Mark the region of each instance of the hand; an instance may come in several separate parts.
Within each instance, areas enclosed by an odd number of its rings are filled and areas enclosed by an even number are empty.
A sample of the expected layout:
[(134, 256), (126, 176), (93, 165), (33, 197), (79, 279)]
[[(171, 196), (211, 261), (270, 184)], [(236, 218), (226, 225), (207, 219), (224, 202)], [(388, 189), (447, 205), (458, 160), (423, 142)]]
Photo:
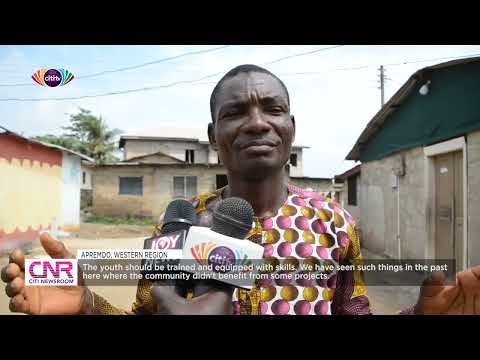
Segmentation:
[(450, 315), (480, 315), (480, 265), (459, 273), (456, 275), (457, 281), (455, 285), (444, 285), (445, 277), (442, 272), (433, 273), (431, 277), (424, 282), (420, 292), (420, 296), (415, 309), (415, 314)]
[(181, 315), (229, 315), (233, 314), (232, 297), (234, 289), (231, 287), (213, 288), (206, 293), (190, 300), (188, 300), (178, 295), (174, 286), (161, 285), (154, 285), (151, 289), (151, 294), (153, 298), (157, 303), (159, 311), (158, 314)]
[[(2, 281), (6, 282), (5, 290), (8, 296), (11, 298), (9, 306), (11, 311), (35, 315), (73, 315), (87, 313), (90, 297), (90, 293), (81, 281), (81, 286), (25, 286), (25, 258), (23, 253), (19, 248), (11, 253), (9, 264), (2, 268), (1, 275)], [(48, 233), (43, 233), (40, 237), (41, 245), (52, 258), (75, 258), (65, 247), (64, 244), (54, 239)]]

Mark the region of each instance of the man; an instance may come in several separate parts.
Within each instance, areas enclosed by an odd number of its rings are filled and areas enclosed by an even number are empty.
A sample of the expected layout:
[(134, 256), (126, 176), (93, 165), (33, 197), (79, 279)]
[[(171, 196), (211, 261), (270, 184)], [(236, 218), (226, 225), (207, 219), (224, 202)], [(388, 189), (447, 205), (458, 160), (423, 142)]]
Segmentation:
[[(212, 122), (208, 128), (209, 139), (228, 172), (228, 186), (214, 192), (200, 195), (192, 200), (198, 215), (197, 226), (211, 226), (213, 210), (222, 199), (235, 196), (247, 200), (253, 207), (256, 217), (247, 239), (263, 246), (265, 260), (274, 265), (287, 263), (297, 266), (302, 263), (313, 265), (321, 260), (340, 261), (348, 263), (361, 259), (360, 245), (353, 218), (333, 201), (289, 184), (286, 179), (285, 168), (295, 136), (295, 119), (290, 113), (289, 94), (283, 82), (269, 71), (254, 65), (242, 65), (231, 70), (219, 81), (212, 93), (210, 103)], [(192, 299), (181, 298), (168, 286), (155, 286), (149, 281), (140, 280), (135, 301), (130, 312), (115, 308), (106, 300), (82, 286), (69, 288), (53, 287), (24, 287), (24, 255), (17, 249), (11, 256), (10, 264), (2, 270), (2, 279), (7, 282), (6, 291), (11, 298), (11, 311), (33, 314), (150, 314), (160, 313), (179, 314), (318, 314), (370, 314), (369, 302), (361, 274), (353, 271), (342, 271), (327, 280), (262, 281), (253, 290), (216, 290)], [(403, 313), (413, 314), (478, 314), (480, 310), (480, 266), (457, 274), (457, 285), (445, 286), (442, 274), (435, 274), (423, 284), (417, 304)], [(73, 257), (64, 246), (47, 235), (42, 235), (41, 242), (48, 254), (55, 258)]]

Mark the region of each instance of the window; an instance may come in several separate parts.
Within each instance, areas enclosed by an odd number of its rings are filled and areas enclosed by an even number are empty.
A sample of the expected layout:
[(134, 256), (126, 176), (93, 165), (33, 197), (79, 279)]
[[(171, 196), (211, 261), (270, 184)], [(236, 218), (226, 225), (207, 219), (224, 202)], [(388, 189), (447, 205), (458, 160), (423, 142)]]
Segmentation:
[(174, 194), (174, 198), (191, 198), (197, 195), (197, 176), (173, 176)]
[(86, 172), (82, 172), (82, 184), (84, 184), (85, 186), (86, 182)]
[(357, 204), (357, 180), (358, 176), (353, 176), (348, 178), (348, 205), (351, 205), (356, 206)]
[(143, 177), (120, 177), (119, 180), (119, 194), (122, 195), (133, 195), (142, 196), (143, 194)]
[(194, 162), (194, 150), (185, 150), (185, 162), (193, 164)]
[(228, 186), (228, 179), (226, 175), (222, 174), (217, 174), (216, 177), (216, 188), (219, 189), (225, 187), (227, 184)]
[(220, 164), (221, 164), (221, 161), (219, 156), (217, 154), (217, 163)]
[(294, 167), (298, 166), (297, 165), (297, 154), (291, 154), (290, 157), (290, 164)]

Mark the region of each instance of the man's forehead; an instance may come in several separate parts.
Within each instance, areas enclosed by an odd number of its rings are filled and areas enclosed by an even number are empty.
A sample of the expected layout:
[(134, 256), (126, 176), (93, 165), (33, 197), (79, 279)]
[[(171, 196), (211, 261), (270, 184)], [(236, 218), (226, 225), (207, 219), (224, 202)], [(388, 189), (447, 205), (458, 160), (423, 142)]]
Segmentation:
[(258, 96), (263, 97), (269, 96), (267, 97), (284, 98), (287, 102), (287, 95), (285, 90), (277, 79), (268, 74), (255, 72), (249, 73), (241, 73), (231, 78), (226, 79), (223, 83), (218, 98), (220, 103), (228, 101), (246, 99), (254, 93)]

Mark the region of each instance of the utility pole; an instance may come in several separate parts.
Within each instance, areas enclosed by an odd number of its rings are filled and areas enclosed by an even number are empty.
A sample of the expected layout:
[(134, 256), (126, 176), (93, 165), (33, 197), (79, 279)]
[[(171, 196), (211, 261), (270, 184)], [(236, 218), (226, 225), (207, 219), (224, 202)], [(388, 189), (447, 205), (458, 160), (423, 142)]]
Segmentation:
[(380, 73), (379, 75), (380, 77), (380, 85), (379, 89), (381, 90), (381, 107), (385, 106), (384, 105), (384, 87), (385, 81), (384, 68), (382, 64), (379, 69)]

